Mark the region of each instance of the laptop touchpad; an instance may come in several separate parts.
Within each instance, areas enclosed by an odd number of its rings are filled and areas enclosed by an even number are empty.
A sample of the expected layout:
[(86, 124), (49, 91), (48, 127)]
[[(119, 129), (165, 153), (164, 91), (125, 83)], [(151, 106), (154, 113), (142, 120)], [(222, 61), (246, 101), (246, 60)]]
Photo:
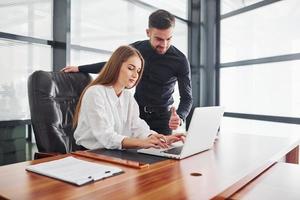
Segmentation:
[(176, 147), (163, 151), (165, 153), (177, 155), (180, 155), (182, 150), (183, 146), (178, 146), (180, 147)]

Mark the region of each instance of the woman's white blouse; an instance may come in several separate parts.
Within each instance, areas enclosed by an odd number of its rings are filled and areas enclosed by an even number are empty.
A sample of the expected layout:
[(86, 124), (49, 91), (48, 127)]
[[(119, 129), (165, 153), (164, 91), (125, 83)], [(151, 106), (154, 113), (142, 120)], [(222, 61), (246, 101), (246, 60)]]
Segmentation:
[(121, 142), (125, 137), (146, 138), (151, 134), (150, 129), (146, 122), (139, 117), (139, 108), (133, 96), (130, 91), (124, 90), (118, 98), (112, 86), (94, 85), (87, 89), (83, 97), (77, 127), (74, 133), (74, 137), (77, 144), (89, 149), (103, 148), (112, 149), (121, 149), (122, 147)]

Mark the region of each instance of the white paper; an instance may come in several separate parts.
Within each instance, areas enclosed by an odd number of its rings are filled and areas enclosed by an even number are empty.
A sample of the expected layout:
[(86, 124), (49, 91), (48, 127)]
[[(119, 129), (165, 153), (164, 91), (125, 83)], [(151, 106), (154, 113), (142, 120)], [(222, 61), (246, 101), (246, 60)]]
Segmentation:
[(39, 164), (33, 165), (26, 167), (26, 170), (37, 173), (43, 175), (58, 179), (78, 185), (82, 185), (89, 182), (95, 181), (118, 174), (124, 172), (120, 168), (108, 166), (96, 163), (85, 161), (70, 156), (65, 158), (64, 158)]

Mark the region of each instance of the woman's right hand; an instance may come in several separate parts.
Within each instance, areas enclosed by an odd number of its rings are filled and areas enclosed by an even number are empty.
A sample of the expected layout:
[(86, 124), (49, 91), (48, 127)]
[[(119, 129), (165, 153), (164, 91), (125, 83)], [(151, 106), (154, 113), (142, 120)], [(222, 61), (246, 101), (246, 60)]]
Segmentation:
[(162, 138), (166, 137), (160, 134), (153, 134), (144, 139), (132, 138), (127, 138), (127, 137), (122, 140), (122, 148), (126, 149), (135, 148), (157, 148), (157, 149), (161, 148), (165, 148), (169, 147), (165, 139)]
[(140, 148), (158, 148), (156, 149), (161, 148), (167, 148), (169, 147), (168, 144), (167, 144), (164, 136), (160, 134), (154, 134), (150, 135), (148, 138), (144, 139), (141, 139)]

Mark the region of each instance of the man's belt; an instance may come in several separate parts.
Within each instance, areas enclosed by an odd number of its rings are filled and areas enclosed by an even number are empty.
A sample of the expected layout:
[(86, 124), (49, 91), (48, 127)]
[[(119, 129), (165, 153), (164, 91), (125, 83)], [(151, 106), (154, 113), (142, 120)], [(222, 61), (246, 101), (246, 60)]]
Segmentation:
[(143, 108), (142, 106), (144, 113), (163, 113), (168, 112), (170, 111), (170, 107), (154, 106), (144, 106)]

